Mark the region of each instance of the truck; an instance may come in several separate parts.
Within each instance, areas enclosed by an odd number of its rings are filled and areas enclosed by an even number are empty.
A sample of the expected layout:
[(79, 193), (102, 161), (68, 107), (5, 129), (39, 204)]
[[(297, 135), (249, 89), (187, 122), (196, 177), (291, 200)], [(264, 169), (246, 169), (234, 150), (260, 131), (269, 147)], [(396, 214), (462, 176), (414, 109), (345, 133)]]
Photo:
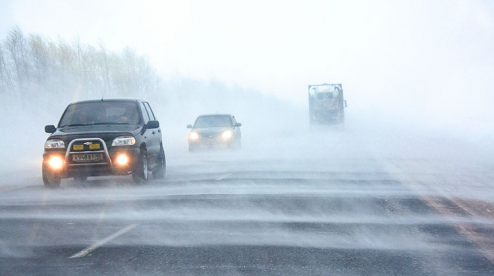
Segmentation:
[(310, 123), (311, 125), (318, 124), (338, 124), (343, 125), (344, 123), (345, 112), (344, 110), (347, 105), (346, 100), (344, 100), (344, 92), (341, 84), (330, 84), (324, 83), (319, 85), (308, 85), (309, 109)]

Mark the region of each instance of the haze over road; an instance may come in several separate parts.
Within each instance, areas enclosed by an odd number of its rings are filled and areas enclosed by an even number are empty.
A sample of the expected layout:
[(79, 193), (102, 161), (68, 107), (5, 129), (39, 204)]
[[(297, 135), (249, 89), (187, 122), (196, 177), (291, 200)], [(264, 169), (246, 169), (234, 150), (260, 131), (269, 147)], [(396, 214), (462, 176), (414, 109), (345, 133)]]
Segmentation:
[[(494, 0), (406, 1), (380, 0), (272, 1), (188, 0), (107, 1), (1, 0), (0, 5), (0, 124), (2, 132), (0, 167), (0, 276), (7, 275), (452, 275), (494, 275), (494, 70)], [(63, 179), (61, 189), (45, 189), (41, 177), (42, 154), (48, 135), (43, 130), (44, 125), (56, 125), (69, 102), (123, 97), (138, 98), (149, 102), (161, 127), (168, 168), (166, 178), (135, 187), (130, 176), (90, 178), (84, 183)], [(242, 125), (242, 150), (236, 151), (187, 152), (187, 124), (192, 124), (199, 114), (232, 114)], [(310, 103), (307, 86), (341, 82), (348, 108), (344, 111), (345, 128), (309, 127)]]
[(16, 187), (3, 188), (0, 194), (0, 275), (175, 275), (179, 274), (230, 275), (492, 275), (494, 271), (494, 220), (492, 202), (494, 177), (491, 160), (470, 148), (463, 142), (401, 132), (388, 133), (357, 130), (350, 126), (344, 131), (314, 129), (306, 134), (286, 133), (274, 139), (255, 139), (246, 132), (243, 150), (236, 152), (223, 151), (187, 153), (185, 147), (168, 150), (168, 170), (166, 180), (155, 180), (144, 186), (132, 186), (131, 177), (93, 178), (82, 184), (65, 179), (60, 190), (43, 189), (41, 179)]

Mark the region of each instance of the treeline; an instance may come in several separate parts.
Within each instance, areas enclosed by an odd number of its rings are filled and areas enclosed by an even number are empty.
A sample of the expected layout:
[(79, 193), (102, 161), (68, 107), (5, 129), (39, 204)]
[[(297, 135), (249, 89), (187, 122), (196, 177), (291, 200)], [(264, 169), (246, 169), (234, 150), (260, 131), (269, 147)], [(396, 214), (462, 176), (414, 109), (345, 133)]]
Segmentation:
[(151, 102), (160, 121), (169, 128), (175, 125), (181, 129), (187, 124), (192, 122), (199, 114), (210, 113), (232, 113), (248, 125), (266, 125), (267, 120), (276, 121), (292, 118), (292, 122), (305, 116), (289, 114), (296, 114), (292, 105), (253, 89), (226, 84), (222, 81), (193, 79), (176, 74), (165, 78), (159, 76), (146, 58), (138, 55), (129, 47), (117, 52), (106, 49), (102, 44), (96, 47), (76, 40), (69, 43), (62, 38), (54, 41), (37, 34), (24, 34), (19, 27), (13, 27), (4, 39), (0, 38), (0, 127), (11, 125), (24, 125), (19, 131), (31, 128), (42, 133), (45, 124), (55, 124), (68, 103), (80, 100), (119, 97), (133, 97), (145, 99)]
[(76, 40), (70, 43), (60, 38), (56, 42), (37, 34), (26, 34), (16, 25), (6, 36), (0, 43), (0, 94), (2, 99), (20, 103), (34, 99), (56, 98), (65, 100), (83, 98), (132, 96), (142, 97), (155, 96), (159, 92), (162, 81), (146, 58), (138, 55), (128, 47), (119, 52), (113, 52), (108, 50), (102, 45), (95, 47)]

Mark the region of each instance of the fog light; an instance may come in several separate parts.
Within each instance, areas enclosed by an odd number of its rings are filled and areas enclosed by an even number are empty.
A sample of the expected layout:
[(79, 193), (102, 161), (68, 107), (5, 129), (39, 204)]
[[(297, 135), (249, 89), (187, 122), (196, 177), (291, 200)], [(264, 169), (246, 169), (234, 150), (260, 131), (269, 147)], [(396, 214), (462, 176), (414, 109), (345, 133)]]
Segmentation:
[(63, 168), (64, 160), (59, 156), (51, 156), (48, 160), (48, 165), (49, 165), (51, 169), (55, 170), (59, 170)]
[(118, 155), (116, 159), (116, 163), (121, 166), (127, 165), (129, 162), (129, 157), (125, 154), (121, 154), (119, 155)]

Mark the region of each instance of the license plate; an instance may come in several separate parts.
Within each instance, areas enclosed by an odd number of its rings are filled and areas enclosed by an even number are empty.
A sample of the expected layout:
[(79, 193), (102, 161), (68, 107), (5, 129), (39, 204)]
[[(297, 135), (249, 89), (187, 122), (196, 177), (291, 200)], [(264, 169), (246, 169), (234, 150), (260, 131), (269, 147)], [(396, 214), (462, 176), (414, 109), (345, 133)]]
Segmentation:
[(203, 143), (208, 146), (211, 146), (215, 144), (215, 141), (212, 139), (206, 139), (208, 140), (204, 140)]
[(72, 158), (73, 161), (76, 162), (95, 162), (102, 161), (103, 159), (103, 154), (74, 154)]

